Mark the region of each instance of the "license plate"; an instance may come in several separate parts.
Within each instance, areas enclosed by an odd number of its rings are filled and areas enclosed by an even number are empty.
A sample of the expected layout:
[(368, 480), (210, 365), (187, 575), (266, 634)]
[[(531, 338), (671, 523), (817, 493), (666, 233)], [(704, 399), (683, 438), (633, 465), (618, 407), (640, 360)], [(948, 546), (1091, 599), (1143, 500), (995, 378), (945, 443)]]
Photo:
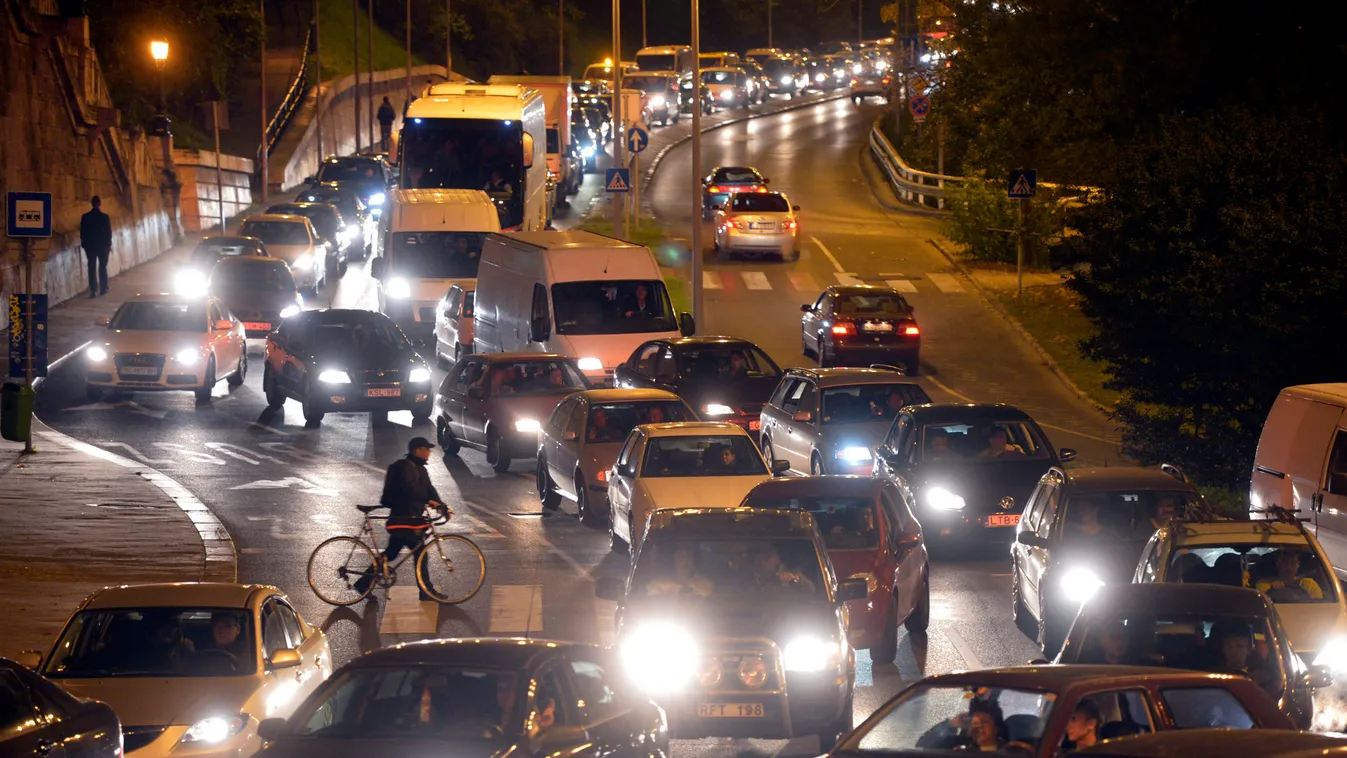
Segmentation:
[(870, 322), (863, 325), (863, 330), (869, 332), (889, 332), (893, 331), (894, 326), (890, 323), (884, 322)]
[(774, 229), (775, 225), (774, 223), (766, 222), (752, 222), (749, 225), (749, 229), (762, 230)]
[(761, 420), (750, 420), (748, 426), (749, 430), (754, 431), (760, 430), (761, 426)]
[(399, 388), (372, 388), (367, 390), (367, 397), (400, 397), (401, 392)]
[(126, 375), (149, 376), (156, 376), (160, 373), (160, 369), (155, 367), (125, 367), (119, 370), (119, 373)]
[(1013, 527), (1018, 525), (1021, 515), (1017, 514), (994, 514), (987, 517), (987, 526), (992, 527)]
[(246, 331), (271, 331), (271, 324), (267, 322), (244, 322), (244, 327)]
[(761, 718), (765, 716), (765, 710), (763, 704), (759, 703), (698, 703), (697, 708), (697, 715), (701, 718)]

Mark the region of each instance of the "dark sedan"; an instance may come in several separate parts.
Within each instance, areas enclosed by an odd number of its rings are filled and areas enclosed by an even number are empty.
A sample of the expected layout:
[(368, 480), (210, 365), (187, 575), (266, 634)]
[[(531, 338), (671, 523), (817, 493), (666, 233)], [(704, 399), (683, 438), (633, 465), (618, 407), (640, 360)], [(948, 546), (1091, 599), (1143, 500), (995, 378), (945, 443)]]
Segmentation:
[(1051, 467), (1075, 457), (1075, 450), (1052, 448), (1045, 434), (1028, 414), (1005, 404), (930, 404), (903, 408), (876, 454), (873, 474), (890, 478), (914, 501), (929, 545), (973, 539), (1012, 540), (1026, 501), (1043, 474)]
[(349, 187), (343, 188), (334, 183), (306, 187), (298, 192), (295, 198), (295, 202), (316, 203), (329, 203), (337, 208), (346, 224), (346, 228), (350, 241), (350, 255), (363, 260), (371, 255), (375, 229), (368, 209), (358, 193)]
[(801, 335), (804, 354), (815, 356), (821, 367), (858, 365), (865, 366), (879, 363), (903, 366), (909, 376), (919, 372), (921, 332), (912, 307), (900, 293), (889, 287), (866, 285), (834, 285), (826, 288), (813, 304), (802, 304)]
[(663, 758), (669, 754), (669, 738), (664, 714), (659, 708), (627, 685), (609, 651), (594, 645), (540, 640), (490, 638), (439, 640), (409, 643), (370, 652), (346, 664), (299, 706), (290, 720), (268, 719), (257, 730), (269, 743), (258, 755), (267, 758), (366, 758), (373, 756), (488, 758), (492, 756), (567, 756), (573, 758)]
[(382, 415), (394, 410), (410, 410), (416, 420), (430, 419), (433, 402), (430, 368), (391, 319), (381, 313), (362, 310), (332, 309), (303, 312), (286, 320), (267, 338), (263, 386), (269, 409), (280, 409), (288, 397), (302, 402), (305, 422), (316, 427), (328, 412), (368, 412)]
[(351, 156), (332, 156), (323, 161), (318, 173), (305, 181), (309, 184), (314, 185), (331, 183), (340, 188), (350, 188), (357, 193), (375, 217), (381, 215), (387, 193), (393, 186), (393, 175), (388, 163), (379, 155), (355, 155)]
[(50, 756), (64, 758), (120, 758), (122, 754), (122, 734), (119, 719), (110, 706), (101, 702), (76, 698), (55, 684), (27, 668), (7, 659), (0, 658), (0, 756)]
[(324, 203), (293, 202), (272, 205), (264, 213), (271, 214), (297, 215), (308, 218), (323, 241), (327, 243), (333, 254), (328, 257), (329, 276), (339, 278), (345, 274), (352, 241), (345, 219), (335, 205)]
[(733, 192), (766, 192), (770, 180), (764, 177), (755, 168), (744, 166), (723, 166), (714, 168), (702, 181), (703, 189), (703, 220), (710, 220), (714, 213), (714, 206), (725, 204)]
[(226, 304), (232, 314), (243, 324), (246, 336), (250, 338), (263, 338), (283, 320), (303, 311), (303, 302), (288, 266), (282, 259), (268, 258), (226, 258), (216, 264), (210, 275), (208, 291)]
[(683, 398), (705, 420), (731, 423), (744, 429), (757, 441), (761, 425), (761, 411), (778, 383), (782, 372), (775, 362), (754, 344), (743, 339), (723, 336), (696, 336), (652, 341), (642, 344), (615, 372), (615, 386), (621, 388), (647, 388), (671, 391)]
[(262, 240), (253, 237), (239, 236), (209, 236), (200, 240), (189, 255), (187, 265), (201, 268), (207, 270), (217, 261), (225, 257), (245, 256), (262, 257), (269, 255)]

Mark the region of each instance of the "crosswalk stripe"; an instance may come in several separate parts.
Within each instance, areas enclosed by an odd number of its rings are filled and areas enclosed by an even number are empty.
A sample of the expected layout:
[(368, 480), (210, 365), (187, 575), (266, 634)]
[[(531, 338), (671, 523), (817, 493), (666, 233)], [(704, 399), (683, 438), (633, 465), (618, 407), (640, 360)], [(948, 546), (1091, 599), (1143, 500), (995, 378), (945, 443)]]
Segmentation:
[(865, 284), (855, 274), (839, 272), (835, 274), (839, 284), (848, 286)]
[(936, 274), (935, 273), (927, 275), (931, 281), (941, 292), (950, 293), (964, 292), (964, 288), (957, 278), (949, 274)]
[(913, 293), (917, 292), (917, 288), (912, 281), (904, 279), (891, 279), (886, 281), (886, 285), (900, 292), (909, 293)]
[(821, 289), (812, 275), (807, 272), (797, 271), (790, 271), (788, 277), (794, 290), (805, 292), (816, 292)]
[(491, 614), (489, 626), (489, 633), (515, 632), (534, 634), (542, 631), (543, 626), (542, 613), (542, 585), (497, 585), (492, 587), (491, 596)]
[(703, 289), (713, 289), (717, 290), (723, 288), (719, 275), (716, 272), (703, 270)]
[(420, 602), (419, 597), (419, 588), (415, 586), (393, 586), (388, 591), (388, 599), (381, 622), (380, 634), (432, 634), (436, 631), (439, 606), (432, 602)]
[(756, 271), (741, 272), (741, 276), (746, 286), (750, 290), (768, 290), (772, 289), (771, 285), (765, 273)]

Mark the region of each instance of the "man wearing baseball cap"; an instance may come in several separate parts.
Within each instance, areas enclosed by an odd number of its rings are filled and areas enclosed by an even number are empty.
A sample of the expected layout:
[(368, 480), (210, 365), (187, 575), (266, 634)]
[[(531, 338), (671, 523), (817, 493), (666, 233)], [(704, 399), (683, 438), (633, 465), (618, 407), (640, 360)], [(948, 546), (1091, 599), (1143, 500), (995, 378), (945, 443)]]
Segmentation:
[[(417, 562), (424, 547), (424, 531), (430, 527), (424, 512), (427, 506), (443, 509), (444, 505), (430, 480), (426, 463), (435, 445), (425, 438), (417, 436), (409, 440), (407, 456), (391, 464), (387, 470), (380, 504), (390, 509), (387, 524), (389, 541), (383, 557), (389, 564), (405, 549), (413, 550), (413, 561)], [(356, 581), (356, 588), (362, 592), (375, 579), (372, 573)], [(419, 593), (421, 601), (437, 601), (423, 590)], [(430, 578), (424, 571), (421, 578), (424, 586), (431, 586)]]

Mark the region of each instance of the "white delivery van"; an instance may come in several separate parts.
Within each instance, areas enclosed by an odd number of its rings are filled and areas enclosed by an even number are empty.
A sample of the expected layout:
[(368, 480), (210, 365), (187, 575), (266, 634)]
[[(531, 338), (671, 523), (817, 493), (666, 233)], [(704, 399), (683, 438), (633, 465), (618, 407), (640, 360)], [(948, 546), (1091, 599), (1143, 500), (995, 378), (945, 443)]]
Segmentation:
[(548, 168), (561, 188), (561, 195), (575, 194), (583, 180), (583, 171), (573, 171), (570, 158), (572, 145), (571, 131), (571, 117), (575, 102), (575, 95), (571, 86), (571, 76), (499, 75), (491, 75), (488, 84), (514, 84), (536, 89), (543, 98), (546, 120), (546, 157)]
[(635, 57), (637, 68), (642, 71), (674, 71), (680, 73), (692, 73), (696, 60), (689, 46), (681, 45), (663, 46), (646, 47), (639, 50)]
[[(615, 368), (645, 341), (693, 334), (694, 326), (690, 314), (675, 314), (656, 260), (648, 248), (583, 230), (492, 234), (487, 237), (479, 269), (475, 303), (475, 351), (480, 353), (503, 352), (532, 352), (555, 353), (578, 359), (578, 366), (595, 385), (611, 385)], [(655, 307), (642, 312), (631, 309), (641, 288)]]
[(1274, 506), (1294, 510), (1313, 524), (1319, 540), (1340, 575), (1347, 576), (1347, 383), (1292, 386), (1281, 391), (1268, 415), (1259, 440), (1251, 479), (1250, 508), (1255, 512)]
[(483, 244), (487, 234), (501, 229), (499, 208), (484, 191), (456, 189), (411, 189), (391, 191), (380, 222), (382, 255), (371, 262), (371, 272), (376, 281), (378, 309), (391, 318), (414, 340), (430, 340), (434, 330), (437, 305), (452, 285), (459, 284), (470, 291), (475, 284)]

